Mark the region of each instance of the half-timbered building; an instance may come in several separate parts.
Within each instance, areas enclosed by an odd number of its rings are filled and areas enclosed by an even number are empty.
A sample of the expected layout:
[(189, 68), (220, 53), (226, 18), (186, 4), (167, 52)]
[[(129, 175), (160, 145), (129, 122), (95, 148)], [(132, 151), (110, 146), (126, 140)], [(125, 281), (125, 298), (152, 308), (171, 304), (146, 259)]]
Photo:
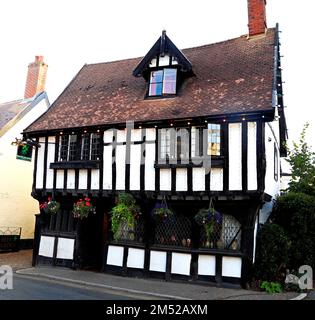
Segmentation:
[[(249, 34), (231, 40), (183, 50), (178, 49), (164, 31), (145, 57), (104, 63), (84, 65), (47, 112), (24, 131), (25, 138), (35, 139), (41, 147), (36, 149), (33, 188), (33, 196), (41, 202), (52, 196), (61, 205), (59, 214), (47, 216), (43, 213), (37, 214), (36, 233), (35, 262), (83, 268), (91, 268), (125, 275), (134, 274), (172, 279), (191, 279), (197, 281), (246, 282), (255, 256), (255, 242), (260, 215), (268, 215), (273, 200), (279, 192), (280, 157), (285, 155), (286, 128), (283, 105), (278, 27), (266, 29), (265, 0), (248, 0), (249, 16)], [(110, 212), (120, 192), (131, 193), (142, 211), (138, 226), (131, 236), (127, 235), (115, 240), (112, 235)], [(211, 241), (205, 241), (204, 231), (193, 218), (200, 209), (209, 207), (210, 202), (220, 216), (217, 221), (220, 225)], [(88, 197), (96, 210), (85, 219), (76, 219), (72, 213), (74, 202)], [(177, 218), (171, 223), (157, 223), (152, 217), (152, 209), (162, 204), (171, 208)]]

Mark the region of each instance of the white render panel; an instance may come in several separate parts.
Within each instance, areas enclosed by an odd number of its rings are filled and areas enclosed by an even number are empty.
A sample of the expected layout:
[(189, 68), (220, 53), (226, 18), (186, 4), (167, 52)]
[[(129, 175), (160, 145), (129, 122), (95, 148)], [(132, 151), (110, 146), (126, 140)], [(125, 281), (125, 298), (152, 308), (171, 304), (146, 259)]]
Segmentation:
[(125, 188), (125, 154), (126, 146), (124, 145), (117, 145), (116, 148), (116, 190), (124, 190)]
[(176, 253), (173, 252), (172, 254), (171, 273), (174, 274), (190, 275), (190, 270), (191, 256), (190, 254)]
[(41, 236), (40, 240), (40, 244), (39, 251), (38, 255), (52, 258), (53, 256), (54, 249), (55, 237), (45, 236)]
[(109, 143), (113, 142), (113, 129), (109, 129), (105, 131), (104, 132), (104, 143)]
[(140, 190), (140, 172), (141, 152), (141, 147), (140, 143), (135, 145), (131, 145), (130, 148), (130, 190)]
[(210, 190), (213, 191), (223, 191), (223, 168), (213, 168), (211, 169), (210, 178)]
[(204, 191), (205, 189), (205, 169), (203, 168), (193, 168), (192, 172), (193, 176), (192, 182), (193, 184), (193, 191)]
[(44, 161), (45, 143), (45, 139), (44, 137), (40, 137), (39, 140), (39, 142), (41, 146), (42, 147), (38, 148), (37, 166), (36, 173), (36, 188), (39, 189), (43, 188), (43, 184), (44, 166)]
[(161, 55), (159, 58), (159, 67), (162, 66), (168, 66), (170, 63), (170, 57), (169, 55), (165, 55), (162, 57)]
[(145, 251), (146, 250), (142, 249), (129, 248), (128, 250), (127, 267), (132, 268), (144, 269), (144, 255)]
[(131, 132), (131, 140), (132, 142), (137, 141), (141, 141), (141, 131), (143, 130), (139, 129), (132, 129)]
[(162, 272), (166, 272), (166, 263), (167, 253), (162, 251), (153, 251), (153, 249), (150, 253), (150, 265), (149, 270), (151, 271)]
[(155, 58), (153, 58), (150, 63), (149, 67), (152, 68), (157, 66), (157, 59)]
[(199, 255), (198, 260), (198, 275), (204, 275), (211, 276), (215, 276), (216, 261), (216, 257), (213, 255)]
[(238, 257), (231, 257), (223, 256), (222, 261), (222, 276), (229, 277), (233, 277), (240, 278), (241, 276), (242, 259)]
[(70, 168), (67, 172), (67, 189), (75, 189), (75, 170), (71, 169)]
[(155, 144), (146, 144), (145, 159), (145, 190), (152, 191), (156, 190), (155, 189), (155, 170), (154, 166), (155, 160)]
[(171, 189), (171, 169), (160, 169), (160, 190), (163, 191), (170, 191)]
[(63, 189), (64, 187), (64, 170), (57, 170), (56, 179), (56, 188), (59, 189)]
[(81, 190), (83, 190), (87, 189), (87, 182), (88, 170), (84, 169), (80, 169), (82, 170), (79, 170), (79, 184), (78, 188)]
[(58, 238), (57, 252), (57, 256), (56, 257), (60, 259), (66, 259), (73, 260), (74, 248), (75, 239), (63, 238)]
[(256, 135), (257, 126), (256, 128), (256, 122), (248, 122), (248, 155), (247, 160), (248, 172), (247, 170), (248, 178), (248, 190), (257, 190), (257, 166), (256, 147), (257, 142)]
[(187, 191), (187, 169), (176, 169), (176, 191)]
[(91, 189), (94, 190), (99, 189), (99, 169), (92, 169), (91, 172)]
[(48, 144), (47, 163), (46, 182), (46, 187), (47, 189), (51, 189), (53, 188), (53, 184), (54, 170), (52, 169), (50, 169), (50, 163), (53, 163), (55, 159), (55, 136), (50, 136), (52, 137), (48, 137)]
[(242, 190), (242, 123), (230, 123), (229, 126), (229, 135), (228, 133), (229, 139), (229, 190)]
[(156, 139), (156, 132), (155, 128), (147, 128), (146, 131), (146, 141), (155, 141)]
[(103, 163), (103, 189), (106, 190), (111, 190), (112, 188), (112, 146), (110, 145), (108, 146), (104, 146)]
[(123, 265), (123, 259), (124, 251), (124, 247), (117, 246), (113, 246), (109, 245), (108, 247), (107, 258), (107, 262), (105, 262), (109, 265), (119, 266), (122, 267)]
[(118, 143), (125, 142), (126, 142), (126, 137), (127, 129), (123, 129), (125, 130), (117, 130), (117, 141)]

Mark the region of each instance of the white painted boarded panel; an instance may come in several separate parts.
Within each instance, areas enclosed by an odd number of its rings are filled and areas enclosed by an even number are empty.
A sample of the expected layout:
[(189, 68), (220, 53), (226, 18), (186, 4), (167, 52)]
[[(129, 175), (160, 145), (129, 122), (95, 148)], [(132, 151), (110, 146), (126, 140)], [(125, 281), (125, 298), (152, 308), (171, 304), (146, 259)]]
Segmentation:
[(44, 137), (40, 137), (39, 140), (39, 142), (41, 146), (42, 147), (38, 148), (37, 166), (36, 175), (36, 188), (39, 189), (43, 188), (43, 183), (44, 165), (44, 161), (45, 143), (45, 139)]
[(131, 141), (139, 141), (143, 140), (141, 138), (141, 133), (142, 129), (132, 129), (131, 132)]
[(257, 190), (257, 168), (256, 145), (257, 141), (256, 136), (256, 122), (249, 122), (248, 125), (248, 157), (247, 161), (248, 169), (248, 190)]
[(150, 254), (150, 263), (149, 270), (151, 271), (162, 272), (166, 272), (166, 264), (167, 254), (166, 252), (158, 251), (151, 251)]
[(57, 170), (56, 179), (56, 188), (59, 189), (63, 189), (64, 187), (64, 170)]
[(127, 267), (132, 268), (144, 269), (144, 256), (145, 250), (143, 249), (129, 248), (128, 250)]
[(191, 256), (190, 254), (176, 253), (173, 252), (172, 254), (171, 273), (174, 274), (190, 275), (190, 268)]
[(205, 189), (205, 169), (203, 168), (193, 168), (192, 173), (193, 173), (193, 177), (192, 181), (193, 185), (193, 191), (204, 191)]
[(156, 190), (155, 189), (155, 170), (154, 166), (155, 160), (155, 144), (146, 144), (145, 159), (145, 190), (152, 191)]
[(199, 255), (198, 260), (198, 275), (215, 276), (216, 261), (216, 257), (212, 255)]
[(104, 143), (111, 143), (113, 140), (113, 129), (109, 129), (109, 130), (104, 131)]
[(159, 58), (159, 66), (166, 66), (170, 65), (170, 57), (169, 55), (165, 55), (162, 57), (161, 55)]
[(125, 188), (125, 154), (126, 146), (124, 145), (118, 145), (116, 148), (116, 190), (124, 190)]
[(233, 277), (240, 278), (241, 276), (242, 259), (238, 257), (231, 257), (223, 256), (222, 261), (222, 276), (229, 277)]
[(156, 137), (156, 132), (155, 128), (147, 128), (146, 131), (146, 141), (155, 141)]
[(125, 129), (123, 130), (117, 130), (117, 141), (118, 143), (122, 142), (126, 142), (126, 136), (127, 130)]
[(53, 188), (53, 184), (54, 170), (52, 169), (50, 169), (50, 163), (53, 163), (55, 159), (55, 137), (53, 136), (49, 137), (48, 138), (48, 148), (47, 159), (46, 186), (47, 189), (51, 189)]
[(171, 169), (161, 169), (160, 172), (160, 190), (163, 191), (167, 191), (171, 190)]
[(82, 190), (87, 189), (87, 182), (88, 170), (84, 169), (80, 169), (82, 170), (79, 170), (79, 184), (78, 188)]
[(92, 169), (91, 172), (91, 189), (94, 190), (99, 189), (99, 169)]
[(141, 151), (141, 147), (140, 143), (135, 145), (131, 145), (130, 148), (130, 190), (140, 190), (140, 171)]
[(52, 258), (53, 256), (54, 249), (55, 237), (43, 236), (41, 236), (40, 241), (39, 253), (37, 253), (41, 256), (48, 257)]
[(182, 169), (176, 169), (176, 191), (187, 191), (187, 169)]
[(223, 168), (213, 168), (211, 169), (210, 184), (210, 190), (213, 191), (223, 191)]
[(242, 190), (242, 144), (241, 140), (242, 134), (242, 123), (230, 123), (229, 126), (229, 183), (229, 190)]
[(111, 145), (109, 146), (104, 146), (103, 163), (103, 189), (106, 190), (111, 190), (112, 188), (112, 147)]
[(74, 189), (75, 187), (75, 170), (71, 169), (70, 168), (67, 172), (67, 189)]
[(60, 259), (66, 259), (73, 260), (74, 246), (75, 241), (74, 239), (64, 238), (58, 238), (57, 252), (57, 256), (56, 257)]
[(116, 246), (110, 246), (112, 245), (108, 246), (107, 258), (107, 262), (105, 262), (109, 265), (119, 266), (122, 267), (123, 265), (123, 261), (124, 247)]

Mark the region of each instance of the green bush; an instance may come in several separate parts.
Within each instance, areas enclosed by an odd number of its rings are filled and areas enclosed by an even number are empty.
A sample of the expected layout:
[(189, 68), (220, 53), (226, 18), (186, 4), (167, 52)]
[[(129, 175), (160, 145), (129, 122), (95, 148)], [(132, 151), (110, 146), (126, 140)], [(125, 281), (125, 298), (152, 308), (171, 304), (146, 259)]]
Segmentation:
[(288, 262), (289, 257), (289, 253), (290, 243), (288, 238), (283, 228), (276, 224), (264, 224), (260, 229), (257, 235), (257, 243), (255, 265), (254, 272), (255, 278), (266, 281), (276, 281), (283, 282), (285, 278), (285, 268)]
[(270, 294), (277, 293), (281, 293), (282, 291), (282, 287), (280, 283), (279, 282), (275, 282), (263, 281), (261, 284), (260, 288), (265, 290), (266, 292)]
[(309, 265), (315, 268), (315, 197), (302, 193), (294, 193), (290, 192), (278, 198), (272, 216), (274, 222), (282, 226), (285, 231), (288, 235), (291, 241), (291, 245), (289, 257), (289, 269), (297, 269), (302, 265)]

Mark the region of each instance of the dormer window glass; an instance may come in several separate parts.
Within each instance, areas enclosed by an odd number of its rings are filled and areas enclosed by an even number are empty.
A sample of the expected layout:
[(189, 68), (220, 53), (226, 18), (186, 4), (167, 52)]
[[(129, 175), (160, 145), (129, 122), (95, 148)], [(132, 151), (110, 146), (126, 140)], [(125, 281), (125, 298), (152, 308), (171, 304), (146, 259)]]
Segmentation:
[(173, 68), (166, 68), (159, 70), (151, 71), (150, 77), (149, 92), (149, 96), (161, 96), (165, 94), (176, 94), (177, 69)]

